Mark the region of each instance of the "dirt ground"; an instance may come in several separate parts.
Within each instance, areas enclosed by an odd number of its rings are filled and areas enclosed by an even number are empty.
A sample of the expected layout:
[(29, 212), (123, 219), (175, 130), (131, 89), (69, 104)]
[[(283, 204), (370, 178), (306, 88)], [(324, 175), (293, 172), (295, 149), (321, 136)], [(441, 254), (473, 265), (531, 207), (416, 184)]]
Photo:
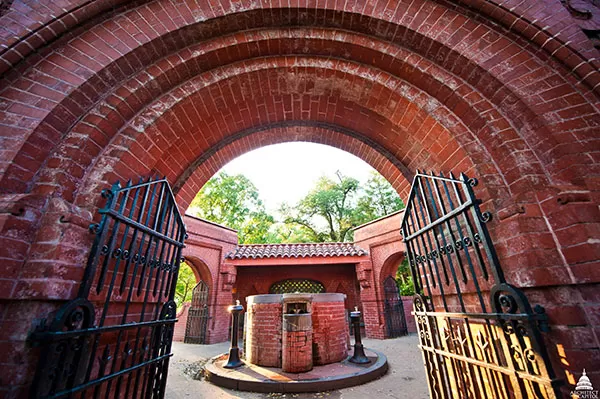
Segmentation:
[(234, 391), (213, 385), (202, 378), (198, 380), (194, 378), (201, 374), (202, 366), (211, 357), (227, 352), (229, 347), (229, 343), (223, 343), (212, 345), (196, 345), (173, 342), (173, 349), (174, 355), (170, 363), (166, 395), (167, 399), (275, 399), (283, 398), (306, 399), (316, 398), (329, 399), (378, 399), (382, 398), (405, 399), (425, 399), (429, 398), (424, 369), (420, 352), (417, 346), (417, 337), (413, 336), (384, 340), (363, 339), (364, 346), (384, 353), (388, 357), (389, 370), (387, 374), (379, 379), (366, 384), (344, 389), (319, 393), (296, 394), (260, 393)]

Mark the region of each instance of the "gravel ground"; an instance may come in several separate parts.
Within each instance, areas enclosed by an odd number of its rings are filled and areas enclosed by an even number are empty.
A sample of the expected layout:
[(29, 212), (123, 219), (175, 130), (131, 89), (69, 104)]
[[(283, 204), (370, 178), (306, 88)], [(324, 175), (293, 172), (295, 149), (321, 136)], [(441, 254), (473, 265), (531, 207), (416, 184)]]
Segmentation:
[(173, 342), (173, 349), (174, 355), (170, 363), (166, 399), (261, 399), (309, 399), (313, 398), (332, 399), (378, 399), (382, 398), (403, 399), (425, 399), (429, 398), (424, 369), (420, 352), (417, 346), (417, 337), (413, 335), (396, 339), (382, 340), (363, 339), (365, 347), (374, 349), (384, 353), (387, 357), (390, 368), (387, 374), (381, 378), (366, 384), (344, 389), (319, 393), (298, 394), (260, 393), (234, 391), (213, 385), (203, 379), (203, 365), (210, 358), (228, 351), (229, 343), (224, 343), (209, 345), (196, 345)]

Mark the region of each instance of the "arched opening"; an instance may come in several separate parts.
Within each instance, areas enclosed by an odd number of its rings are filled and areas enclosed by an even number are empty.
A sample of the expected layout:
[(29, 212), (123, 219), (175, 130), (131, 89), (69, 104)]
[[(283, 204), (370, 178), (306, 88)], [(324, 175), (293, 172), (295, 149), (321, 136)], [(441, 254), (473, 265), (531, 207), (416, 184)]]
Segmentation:
[(409, 333), (408, 329), (404, 304), (400, 296), (400, 294), (396, 279), (389, 275), (384, 281), (383, 285), (384, 293), (384, 312), (386, 324), (387, 338), (394, 338), (406, 335)]
[(209, 295), (210, 293), (209, 286), (206, 282), (201, 280), (193, 287), (189, 311), (185, 325), (186, 326), (185, 333), (184, 342), (194, 344), (204, 344), (209, 340), (207, 339), (209, 318)]
[[(417, 332), (415, 320), (412, 314), (413, 300), (415, 292), (412, 277), (404, 246), (397, 253), (398, 247), (387, 250), (392, 253), (383, 263), (380, 276), (381, 282), (380, 289), (383, 306), (382, 311), (384, 315), (386, 338), (395, 337)], [(400, 240), (398, 239), (396, 246)]]
[(212, 291), (213, 280), (210, 267), (193, 252), (193, 248), (187, 248), (185, 252), (185, 258), (181, 263), (175, 291), (175, 299), (178, 311), (177, 316), (178, 322), (175, 326), (173, 340), (188, 343), (205, 344), (210, 342), (210, 326), (211, 314), (215, 312), (214, 295)]

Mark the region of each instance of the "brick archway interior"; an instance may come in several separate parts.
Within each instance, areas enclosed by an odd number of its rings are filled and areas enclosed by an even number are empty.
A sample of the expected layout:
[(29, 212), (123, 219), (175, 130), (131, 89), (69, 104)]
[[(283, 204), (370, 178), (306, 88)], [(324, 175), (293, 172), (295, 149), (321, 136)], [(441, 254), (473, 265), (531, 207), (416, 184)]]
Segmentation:
[(185, 257), (186, 264), (188, 265), (194, 274), (197, 283), (203, 281), (207, 283), (209, 287), (212, 287), (213, 282), (212, 279), (212, 275), (209, 266), (202, 260), (196, 257), (192, 256)]
[[(155, 174), (164, 175), (176, 188), (177, 201), (184, 210), (203, 183), (225, 162), (253, 148), (285, 141), (305, 140), (333, 145), (359, 156), (380, 171), (403, 197), (407, 194), (414, 169), (467, 173), (480, 179), (479, 196), (496, 216), (491, 228), (509, 282), (528, 289), (531, 302), (544, 304), (554, 327), (547, 337), (550, 346), (562, 345), (568, 365), (555, 356), (556, 365), (567, 379), (584, 366), (591, 370), (600, 348), (597, 332), (598, 274), (599, 196), (600, 57), (562, 4), (529, 0), (516, 4), (478, 0), (465, 4), (419, 0), (409, 4), (389, 2), (300, 4), (297, 8), (220, 0), (210, 3), (172, 2), (167, 0), (78, 2), (68, 0), (61, 3), (25, 1), (2, 11), (0, 37), (0, 120), (2, 147), (0, 158), (2, 269), (0, 279), (2, 345), (12, 348), (2, 367), (13, 372), (3, 390), (12, 394), (28, 387), (35, 355), (24, 343), (33, 324), (76, 294), (91, 241), (87, 227), (101, 202), (98, 191), (115, 181)], [(235, 270), (225, 270), (213, 275), (215, 292), (223, 293), (235, 283)], [(206, 249), (214, 257), (222, 256), (216, 247), (235, 247), (231, 233), (219, 233), (220, 244)], [(223, 304), (229, 299), (216, 293), (214, 304)], [(359, 271), (366, 277), (370, 266), (362, 265)]]
[[(209, 304), (210, 302), (210, 295), (213, 283), (212, 280), (212, 275), (210, 269), (206, 263), (194, 255), (185, 257), (185, 263), (189, 266), (193, 273), (195, 278), (195, 285), (202, 281), (208, 285), (209, 289)], [(174, 328), (173, 341), (184, 341), (186, 334), (188, 319), (189, 309), (191, 305), (191, 302), (184, 302), (183, 305), (177, 314), (178, 323), (177, 323)], [(189, 248), (186, 252), (193, 253), (197, 251), (189, 251)], [(209, 307), (209, 315), (211, 309)]]

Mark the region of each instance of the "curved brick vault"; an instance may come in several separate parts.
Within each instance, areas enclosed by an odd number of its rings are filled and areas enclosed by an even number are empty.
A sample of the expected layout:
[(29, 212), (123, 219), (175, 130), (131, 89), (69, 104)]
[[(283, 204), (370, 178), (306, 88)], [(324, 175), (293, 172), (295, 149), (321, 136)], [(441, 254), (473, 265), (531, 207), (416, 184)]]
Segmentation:
[[(349, 151), (375, 166), (405, 197), (414, 169), (465, 172), (481, 179), (478, 194), (496, 217), (491, 227), (509, 281), (528, 289), (531, 302), (545, 304), (554, 328), (548, 336), (550, 346), (562, 344), (570, 365), (556, 364), (573, 372), (600, 360), (598, 336), (599, 224), (600, 57), (597, 51), (559, 1), (483, 1), (344, 2), (300, 1), (293, 6), (221, 0), (212, 2), (99, 0), (54, 2), (25, 0), (14, 3), (0, 15), (0, 190), (3, 269), (0, 276), (0, 296), (5, 315), (0, 340), (16, 353), (4, 361), (12, 366), (15, 389), (31, 380), (30, 355), (23, 342), (32, 322), (75, 294), (90, 243), (86, 227), (100, 203), (98, 190), (114, 181), (156, 174), (165, 175), (175, 187), (180, 207), (185, 208), (201, 185), (227, 161), (251, 149), (280, 142), (304, 140), (328, 144)], [(18, 328), (9, 318), (22, 311)]]

